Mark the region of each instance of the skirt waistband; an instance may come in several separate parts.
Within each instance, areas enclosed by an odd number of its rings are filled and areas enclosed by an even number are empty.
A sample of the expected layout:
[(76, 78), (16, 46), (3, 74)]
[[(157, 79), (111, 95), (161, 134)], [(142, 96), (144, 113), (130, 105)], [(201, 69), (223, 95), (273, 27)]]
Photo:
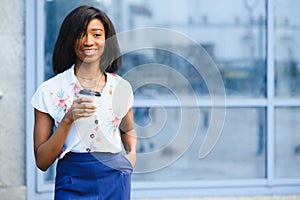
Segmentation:
[(102, 161), (109, 160), (115, 157), (119, 156), (120, 153), (116, 153), (100, 152), (81, 153), (80, 153), (70, 152), (66, 154), (62, 159), (66, 161), (75, 161), (85, 162), (98, 160)]

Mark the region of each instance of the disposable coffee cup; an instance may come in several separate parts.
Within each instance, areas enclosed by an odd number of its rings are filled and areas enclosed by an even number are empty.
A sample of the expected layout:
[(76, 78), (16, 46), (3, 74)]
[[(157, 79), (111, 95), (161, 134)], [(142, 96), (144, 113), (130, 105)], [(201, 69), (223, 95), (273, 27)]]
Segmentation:
[[(96, 112), (95, 114), (89, 117), (82, 117), (76, 120), (75, 122), (75, 126), (77, 130), (78, 135), (83, 145), (88, 149), (90, 149), (91, 136), (90, 135), (95, 132), (96, 125), (95, 122), (98, 121)], [(78, 91), (77, 95), (77, 98), (87, 98), (92, 100), (92, 102), (91, 103), (95, 105), (97, 107), (101, 104), (99, 103), (101, 95), (99, 92), (85, 89)]]

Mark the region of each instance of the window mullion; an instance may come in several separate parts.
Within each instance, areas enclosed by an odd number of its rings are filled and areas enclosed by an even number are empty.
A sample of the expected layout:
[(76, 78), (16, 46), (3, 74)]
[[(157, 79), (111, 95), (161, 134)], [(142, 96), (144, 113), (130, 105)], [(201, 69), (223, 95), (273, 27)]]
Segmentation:
[(268, 185), (272, 185), (274, 177), (275, 151), (274, 143), (275, 139), (274, 134), (274, 119), (275, 121), (274, 114), (274, 97), (275, 91), (274, 93), (275, 73), (275, 62), (274, 57), (275, 59), (274, 36), (275, 27), (274, 12), (274, 0), (267, 0), (267, 8), (266, 6), (267, 12), (267, 73), (267, 99), (268, 103), (267, 108), (267, 147), (266, 172)]

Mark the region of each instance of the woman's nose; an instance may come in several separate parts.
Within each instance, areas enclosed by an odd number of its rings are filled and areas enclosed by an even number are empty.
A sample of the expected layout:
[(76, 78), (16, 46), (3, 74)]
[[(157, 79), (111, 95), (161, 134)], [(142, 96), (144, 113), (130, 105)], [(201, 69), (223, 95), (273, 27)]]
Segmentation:
[(87, 46), (92, 46), (93, 45), (93, 41), (91, 36), (88, 34), (87, 33), (84, 39), (84, 45)]

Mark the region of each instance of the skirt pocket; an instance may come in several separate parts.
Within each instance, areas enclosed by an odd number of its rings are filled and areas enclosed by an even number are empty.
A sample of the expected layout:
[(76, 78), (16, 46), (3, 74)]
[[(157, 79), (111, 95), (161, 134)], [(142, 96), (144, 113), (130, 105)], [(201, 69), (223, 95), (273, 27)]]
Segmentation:
[(119, 153), (117, 161), (119, 166), (119, 170), (125, 172), (132, 173), (133, 169), (133, 167), (131, 163), (123, 154)]
[(67, 176), (62, 176), (64, 177), (57, 177), (57, 179), (55, 185), (55, 189), (58, 190), (62, 189), (65, 190), (63, 189), (69, 190), (73, 188), (71, 188), (72, 186), (72, 178)]

